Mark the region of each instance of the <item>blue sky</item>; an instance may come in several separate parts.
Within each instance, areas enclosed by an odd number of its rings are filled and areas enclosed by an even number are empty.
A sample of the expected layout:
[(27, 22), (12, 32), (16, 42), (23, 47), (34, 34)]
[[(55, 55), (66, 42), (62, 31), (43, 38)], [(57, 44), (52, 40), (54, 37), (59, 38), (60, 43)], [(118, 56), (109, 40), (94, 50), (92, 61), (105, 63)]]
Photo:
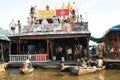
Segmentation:
[(17, 22), (17, 20), (21, 20), (22, 25), (26, 25), (27, 20), (26, 22), (28, 15), (29, 17), (29, 12), (31, 5), (37, 5), (37, 8), (40, 9), (45, 9), (46, 4), (49, 4), (51, 9), (60, 8), (63, 2), (66, 4), (69, 2), (71, 2), (71, 4), (75, 1), (77, 6), (79, 7), (79, 12), (84, 14), (84, 16), (83, 16), (89, 23), (89, 29), (93, 37), (98, 37), (98, 38), (103, 36), (106, 30), (107, 30), (113, 26), (119, 24), (120, 24), (120, 0), (0, 0), (0, 27), (2, 27), (4, 29), (8, 29), (9, 27), (9, 23), (10, 23), (12, 18), (15, 18), (15, 22)]

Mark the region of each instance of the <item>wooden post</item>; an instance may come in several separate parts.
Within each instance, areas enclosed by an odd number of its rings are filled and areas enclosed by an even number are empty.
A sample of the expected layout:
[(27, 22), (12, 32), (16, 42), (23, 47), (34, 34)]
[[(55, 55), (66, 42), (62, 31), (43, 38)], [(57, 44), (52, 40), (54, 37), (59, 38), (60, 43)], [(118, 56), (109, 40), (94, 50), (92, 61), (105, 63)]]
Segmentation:
[(117, 38), (117, 56), (119, 59), (119, 39), (118, 36), (119, 38), (118, 32), (116, 32)]
[(3, 44), (1, 42), (1, 53), (2, 53), (1, 57), (4, 64), (4, 60), (3, 49)]
[(89, 60), (89, 42), (88, 35), (86, 39), (87, 39), (87, 57)]
[(51, 55), (50, 56), (52, 60), (53, 58), (53, 40), (51, 40), (50, 45), (50, 51)]
[(19, 44), (17, 39), (17, 45), (16, 43), (17, 47), (17, 55), (19, 52)]
[(22, 48), (22, 53), (25, 53), (25, 48), (24, 50), (25, 42), (23, 40), (22, 45), (23, 43)]
[(46, 42), (47, 40), (47, 49), (48, 59), (50, 55), (49, 54), (49, 40), (47, 38)]
[(21, 50), (20, 45), (21, 41), (19, 39), (18, 42), (18, 53), (21, 54)]
[(120, 55), (119, 55), (120, 53), (119, 48), (120, 48), (119, 44), (120, 46), (120, 41), (119, 36), (120, 34), (118, 32), (118, 56), (120, 59)]
[(9, 42), (9, 61), (11, 61), (11, 55), (10, 57), (11, 53), (11, 39)]

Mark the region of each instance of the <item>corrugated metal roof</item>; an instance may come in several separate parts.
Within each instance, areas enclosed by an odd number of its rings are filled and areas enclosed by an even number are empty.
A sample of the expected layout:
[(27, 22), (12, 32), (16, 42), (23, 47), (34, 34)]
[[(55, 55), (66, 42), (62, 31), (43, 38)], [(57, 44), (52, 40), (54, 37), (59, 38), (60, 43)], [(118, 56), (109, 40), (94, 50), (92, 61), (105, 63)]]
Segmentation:
[(0, 40), (10, 41), (9, 40), (9, 39), (6, 35), (2, 34), (1, 36), (0, 34)]
[(9, 34), (8, 30), (4, 30), (0, 29), (0, 34), (7, 35)]
[(8, 40), (10, 39), (6, 36), (10, 33), (6, 30), (4, 30), (0, 29), (0, 40), (10, 41)]
[(109, 31), (109, 32), (112, 31), (120, 31), (120, 23), (119, 25), (113, 26)]

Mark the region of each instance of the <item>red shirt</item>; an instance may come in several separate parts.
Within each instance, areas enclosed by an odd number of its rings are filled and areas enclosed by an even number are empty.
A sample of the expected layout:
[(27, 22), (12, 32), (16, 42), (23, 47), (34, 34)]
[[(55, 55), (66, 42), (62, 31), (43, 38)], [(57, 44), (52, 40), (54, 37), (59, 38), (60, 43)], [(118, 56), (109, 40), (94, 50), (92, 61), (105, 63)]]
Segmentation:
[(46, 7), (46, 10), (50, 10), (48, 9), (50, 8), (48, 4)]

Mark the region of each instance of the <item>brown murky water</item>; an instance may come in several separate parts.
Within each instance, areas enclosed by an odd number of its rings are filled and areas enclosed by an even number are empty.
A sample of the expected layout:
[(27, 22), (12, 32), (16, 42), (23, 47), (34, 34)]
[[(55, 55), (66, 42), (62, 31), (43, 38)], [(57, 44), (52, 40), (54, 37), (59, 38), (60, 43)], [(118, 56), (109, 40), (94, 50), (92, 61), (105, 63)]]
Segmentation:
[(28, 74), (21, 74), (19, 69), (9, 69), (5, 72), (0, 73), (0, 80), (120, 80), (120, 70), (104, 70), (98, 73), (94, 73), (85, 75), (77, 76), (72, 75), (69, 73), (63, 72), (57, 71), (59, 70), (49, 69), (34, 69), (36, 70), (32, 73)]

